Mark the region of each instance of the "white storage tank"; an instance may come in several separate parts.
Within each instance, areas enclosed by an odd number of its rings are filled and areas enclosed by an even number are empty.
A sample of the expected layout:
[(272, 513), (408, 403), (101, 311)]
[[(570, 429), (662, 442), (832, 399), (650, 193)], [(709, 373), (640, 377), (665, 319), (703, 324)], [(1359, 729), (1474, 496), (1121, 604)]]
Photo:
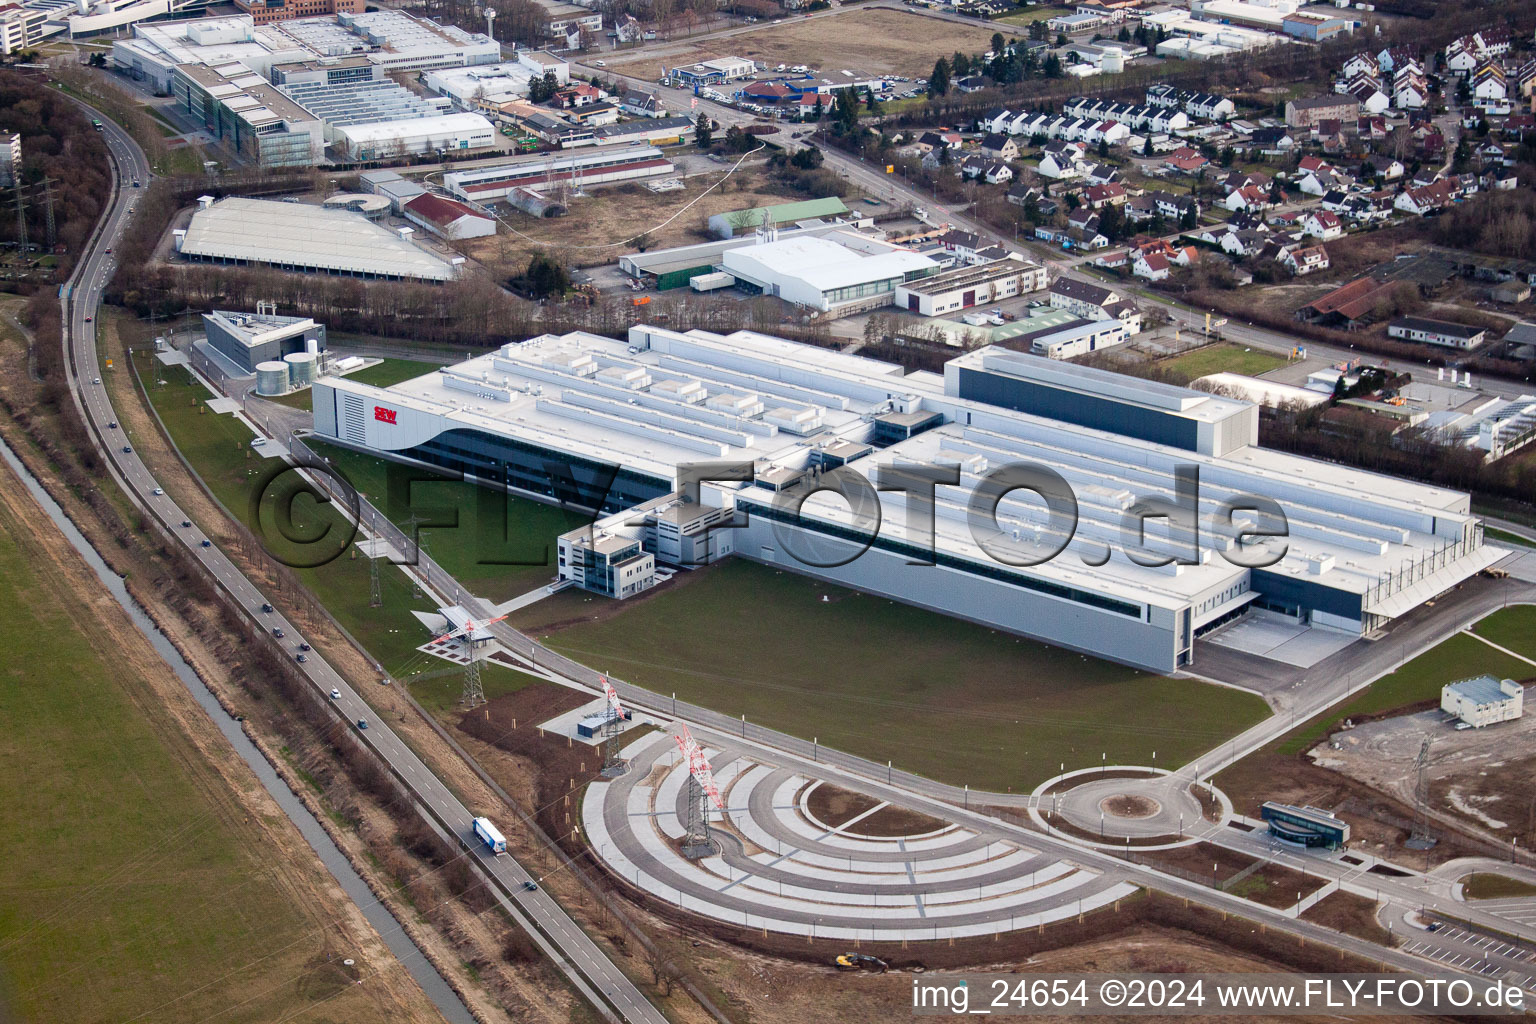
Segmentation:
[(1120, 74), (1124, 72), (1125, 66), (1124, 52), (1118, 47), (1105, 46), (1103, 49), (1099, 67), (1102, 74)]
[(297, 389), (310, 386), (316, 378), (317, 356), (308, 352), (291, 353), (283, 358), (289, 369), (289, 384), (291, 388)]
[(290, 389), (290, 367), (286, 361), (270, 360), (259, 363), (256, 367), (256, 390), (259, 395), (268, 396), (277, 396), (286, 394)]

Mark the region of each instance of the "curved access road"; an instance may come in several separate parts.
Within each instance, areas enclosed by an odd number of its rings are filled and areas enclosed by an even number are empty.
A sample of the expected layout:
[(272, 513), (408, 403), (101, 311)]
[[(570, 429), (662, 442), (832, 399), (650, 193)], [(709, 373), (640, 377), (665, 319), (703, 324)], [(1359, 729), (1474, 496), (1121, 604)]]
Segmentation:
[[(213, 544), (187, 523), (191, 518), (167, 495), (116, 426), (117, 416), (102, 385), (92, 322), (114, 265), (109, 249), (121, 238), (133, 198), (142, 193), (131, 186), (131, 178), (148, 183), (151, 170), (141, 148), (117, 125), (100, 114), (118, 180), (110, 204), (65, 293), (64, 329), (70, 389), (112, 476), (133, 503), (179, 538), (257, 628), (271, 635), (281, 629), (289, 657), (304, 640), (299, 629), (279, 612), (262, 612), (269, 599)], [(338, 695), (332, 702), (361, 741), (373, 749), (414, 797), (434, 827), (466, 844), (473, 862), (507, 913), (524, 927), (572, 984), (607, 1020), (649, 1024), (666, 1024), (666, 1019), (545, 890), (523, 888), (533, 877), (508, 855), (493, 855), (474, 839), (470, 826), (474, 815), (384, 721), (376, 719), (365, 699), (315, 651), (298, 667), (322, 696)]]

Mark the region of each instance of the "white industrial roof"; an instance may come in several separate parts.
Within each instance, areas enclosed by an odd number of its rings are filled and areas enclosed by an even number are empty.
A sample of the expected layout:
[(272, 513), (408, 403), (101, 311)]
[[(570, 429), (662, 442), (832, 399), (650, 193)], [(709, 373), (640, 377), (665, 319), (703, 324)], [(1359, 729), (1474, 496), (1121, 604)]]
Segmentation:
[[(678, 465), (703, 458), (754, 459), (762, 472), (804, 470), (818, 447), (868, 442), (871, 420), (897, 407), (919, 417), (939, 414), (948, 422), (848, 464), (866, 475), (880, 462), (961, 465), (963, 485), (996, 466), (1024, 463), (1048, 467), (1068, 481), (1079, 501), (1079, 522), (1068, 552), (1023, 573), (1115, 598), (1171, 609), (1225, 590), (1248, 573), (1210, 550), (1222, 503), (1231, 496), (1260, 495), (1281, 503), (1290, 535), (1272, 544), (1276, 572), (1363, 597), (1368, 611), (1389, 617), (1402, 613), (1503, 554), (1493, 547), (1453, 552), (1449, 534), (1472, 522), (1466, 494), (1255, 447), (1210, 456), (954, 397), (936, 374), (904, 374), (893, 364), (743, 331), (724, 336), (702, 331), (680, 333), (642, 325), (625, 341), (579, 333), (535, 338), (383, 390), (346, 381), (327, 381), (340, 390), (386, 398), (404, 408), (672, 480)], [(1120, 534), (1123, 511), (1139, 498), (1172, 492), (1172, 470), (1185, 464), (1199, 467), (1202, 560), (1198, 565), (1145, 567), (1124, 558)], [(965, 491), (943, 486), (938, 493), (938, 550), (986, 562), (969, 529)], [(1007, 495), (998, 509), (1002, 526), (1050, 543), (1049, 523), (1039, 502), (1023, 491)], [(1093, 385), (1132, 388), (1149, 405), (1182, 406), (1189, 393), (1114, 375)], [(822, 493), (805, 501), (804, 515), (844, 523), (852, 515), (844, 499)], [(882, 534), (906, 539), (905, 500), (894, 494), (882, 498)], [(679, 394), (683, 385), (703, 390), (703, 401), (688, 401)], [(1242, 404), (1206, 395), (1194, 406)], [(1403, 565), (1418, 562), (1425, 570), (1399, 580)], [(1154, 547), (1167, 531), (1154, 525), (1147, 532)], [(1098, 551), (1111, 551), (1109, 562), (1093, 564)], [(1389, 572), (1397, 587), (1377, 587)]]
[(773, 276), (800, 278), (822, 291), (902, 276), (907, 272), (939, 267), (937, 262), (917, 252), (896, 248), (873, 252), (860, 251), (838, 241), (846, 233), (835, 233), (829, 236), (798, 236), (727, 251), (723, 258), (727, 267), (747, 265), (744, 269), (749, 273), (753, 265)]
[(230, 197), (195, 212), (179, 251), (188, 255), (282, 265), (344, 273), (382, 275), (438, 281), (451, 280), (456, 274), (451, 264), (354, 212), (286, 202)]
[(1277, 407), (1290, 402), (1298, 402), (1308, 407), (1328, 401), (1329, 395), (1298, 386), (1235, 373), (1221, 372), (1200, 377), (1192, 383), (1196, 386), (1205, 385), (1220, 388), (1224, 393), (1229, 392), (1246, 401)]
[(391, 141), (402, 138), (448, 138), (464, 134), (494, 132), (494, 128), (488, 120), (481, 115), (469, 113), (456, 113), (428, 117), (336, 126), (336, 132), (359, 144)]

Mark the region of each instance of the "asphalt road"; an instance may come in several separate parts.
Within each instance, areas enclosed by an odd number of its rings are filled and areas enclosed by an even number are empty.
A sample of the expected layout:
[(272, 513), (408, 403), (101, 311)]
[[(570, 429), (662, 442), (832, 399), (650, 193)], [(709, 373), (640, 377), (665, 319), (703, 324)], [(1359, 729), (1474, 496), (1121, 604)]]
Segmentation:
[[(169, 497), (152, 493), (157, 484), (136, 456), (122, 451), (106, 422), (116, 418), (103, 390), (90, 382), (100, 375), (85, 318), (93, 312), (112, 269), (104, 248), (120, 234), (128, 206), (119, 192), (107, 217), (105, 229), (83, 264), (67, 329), (75, 360), (74, 394), (103, 442), (114, 475), (132, 496), (176, 532), (249, 614), (269, 628), (282, 628), (291, 644), (300, 642), (299, 631), (278, 614), (262, 615), (263, 597), (215, 547), (203, 547), (197, 530), (178, 527), (184, 516)], [(664, 1018), (542, 890), (530, 894), (520, 889), (530, 875), (508, 857), (491, 857), (472, 845), (477, 863), (498, 883), (498, 896), (517, 918), (534, 920), (542, 933), (535, 936), (578, 987), (610, 1016), (608, 1005), (624, 1020), (664, 1022)], [(311, 681), (324, 692), (339, 690), (338, 708), (352, 722), (368, 717), (371, 728), (358, 734), (375, 748), (436, 818), (461, 837), (467, 837), (472, 814), (385, 724), (371, 720), (367, 703), (320, 657), (311, 655), (304, 668)], [(1422, 968), (1422, 962), (1345, 935), (1264, 912), (1252, 903), (1144, 869), (1127, 871), (1125, 862), (1020, 828), (1020, 839), (1105, 870), (1118, 870), (1165, 891), (1253, 917), (1275, 918), (1272, 923), (1320, 942), (1407, 969)], [(853, 180), (880, 195), (904, 196), (915, 204), (933, 206), (918, 192), (830, 149), (826, 159)], [(108, 122), (109, 144), (129, 174), (148, 180), (147, 163), (129, 139)], [(888, 789), (821, 763), (814, 771), (860, 790)], [(699, 106), (724, 123), (744, 123), (752, 117), (703, 99)], [(923, 799), (904, 789), (889, 789), (887, 798), (921, 808)], [(985, 227), (949, 210), (942, 216), (957, 227), (985, 231)], [(998, 820), (961, 811), (979, 827), (1013, 829)], [(934, 802), (931, 811), (955, 821), (958, 808)], [(1449, 914), (1461, 911), (1459, 905), (1443, 907)], [(940, 219), (939, 212), (930, 208), (931, 220)]]
[[(607, 1019), (646, 1024), (666, 1024), (666, 1019), (544, 890), (525, 891), (522, 886), (533, 877), (508, 855), (491, 855), (471, 834), (472, 813), (388, 726), (376, 717), (367, 702), (316, 652), (309, 652), (301, 669), (321, 694), (339, 693), (334, 703), (362, 741), (373, 748), (442, 828), (466, 843), (477, 867), (493, 882), (490, 890), (515, 920), (530, 928), (530, 934), (575, 986)], [(132, 200), (140, 194), (126, 179), (150, 180), (149, 166), (143, 153), (125, 132), (103, 116), (108, 146), (123, 180), (115, 191), (101, 229), (79, 267), (66, 312), (65, 334), (71, 357), (69, 371), (72, 392), (106, 458), (112, 476), (135, 503), (161, 521), (181, 541), (260, 628), (282, 631), (290, 656), (304, 637), (280, 612), (262, 613), (266, 598), (216, 546), (206, 541), (196, 527), (182, 527), (189, 518), (168, 496), (115, 427), (116, 414), (102, 385), (92, 323), (105, 285), (112, 275), (113, 259), (107, 252), (122, 235)]]

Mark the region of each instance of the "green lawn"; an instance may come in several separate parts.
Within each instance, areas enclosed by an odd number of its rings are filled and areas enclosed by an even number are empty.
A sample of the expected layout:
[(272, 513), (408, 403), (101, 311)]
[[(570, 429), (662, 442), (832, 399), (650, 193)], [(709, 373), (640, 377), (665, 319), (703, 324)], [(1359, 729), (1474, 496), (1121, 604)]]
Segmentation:
[(1522, 547), (1536, 547), (1536, 542), (1522, 536), (1503, 530), (1485, 525), (1484, 530), (1485, 539), (1503, 545), (1512, 545)]
[(1465, 897), (1470, 900), (1513, 898), (1536, 896), (1536, 885), (1507, 876), (1489, 873), (1474, 873), (1462, 879)]
[(264, 831), (246, 822), (227, 787), (182, 733), (163, 719), (145, 681), (117, 659), (110, 640), (89, 623), (92, 610), (66, 607), (79, 597), (37, 572), (24, 524), (0, 520), (0, 612), (6, 627), (0, 634), (0, 752), (0, 864), (0, 1018), (26, 1021), (274, 1021), (315, 1008), (319, 1019), (367, 1019), (378, 1009), (325, 980), (326, 994), (341, 993), (321, 1007), (310, 965), (327, 939), (271, 870)]
[(1062, 14), (1070, 13), (1070, 8), (1045, 7), (1041, 6), (996, 18), (991, 20), (1017, 26), (1024, 26), (1035, 22), (1048, 20)]
[(472, 587), (477, 594), (499, 602), (548, 584), (556, 574), (556, 537), (591, 522), (592, 517), (447, 478), (412, 484), (409, 495), (389, 494), (388, 475), (392, 466), (403, 480), (400, 465), (340, 447), (317, 442), (312, 445), (397, 524), (407, 524), (412, 514), (433, 522), (459, 522), (455, 528), (419, 528), (430, 555), (459, 580)]
[[(1457, 634), (1383, 677), (1345, 703), (1313, 719), (1279, 741), (1278, 751), (1283, 754), (1296, 754), (1310, 747), (1336, 728), (1344, 718), (1380, 714), (1426, 700), (1438, 700), (1441, 689), (1446, 683), (1486, 673), (1500, 677), (1523, 678), (1536, 674), (1536, 668), (1502, 653), (1470, 636)], [(1510, 620), (1502, 620), (1498, 629), (1500, 636)], [(1488, 637), (1496, 642), (1503, 642), (1493, 635)]]
[[(394, 358), (386, 358), (379, 362), (345, 375), (346, 379), (380, 387), (387, 387), (425, 374), (437, 368), (440, 363)], [(267, 400), (296, 408), (308, 410), (312, 408), (311, 391), (307, 389)]]
[[(1494, 643), (1532, 659), (1536, 661), (1536, 605), (1517, 605), (1493, 613), (1475, 625), (1472, 631)], [(1536, 666), (1525, 665), (1512, 677), (1521, 678), (1536, 676)]]
[[(342, 555), (318, 567), (295, 570), (329, 612), (344, 626), (388, 676), (409, 681), (419, 675), (448, 670), (450, 676), (423, 692), (430, 696), (446, 686), (458, 687), (461, 677), (451, 664), (415, 650), (431, 636), (412, 611), (435, 612), (434, 601), (418, 594), (401, 568), (383, 563), (379, 570), (382, 607), (372, 608), (370, 563), (350, 543)], [(249, 507), (252, 488), (277, 462), (254, 456), (250, 449), (251, 431), (231, 415), (218, 415), (206, 410), (207, 391), (181, 367), (160, 368), (166, 386), (151, 386), (149, 392), (152, 403), (185, 457), (227, 509), (250, 525)], [(352, 530), (337, 510), (302, 497), (294, 503), (295, 535), (307, 541), (330, 529), (342, 538)], [(524, 685), (528, 679), (501, 666), (489, 665), (482, 672), (487, 693), (506, 691)], [(285, 543), (279, 532), (269, 529), (264, 533), (271, 551), (291, 561), (305, 549)], [(277, 494), (269, 492), (262, 520), (270, 524)], [(520, 585), (503, 587), (518, 594), (532, 588)], [(547, 580), (551, 570), (539, 569)]]
[(1068, 768), (1122, 762), (1179, 765), (1268, 715), (1264, 701), (1251, 694), (1194, 681), (1163, 678), (745, 561), (731, 560), (704, 571), (704, 575), (615, 611), (605, 600), (571, 590), (533, 606), (512, 619), (520, 628), (616, 611), (554, 630), (547, 642), (563, 653), (632, 682), (759, 723), (952, 783), (999, 791), (1031, 788), (1065, 763)]
[(1287, 364), (1285, 358), (1265, 350), (1249, 349), (1235, 344), (1217, 343), (1162, 361), (1161, 367), (1186, 376), (1191, 380), (1214, 373), (1227, 372), (1255, 376)]

